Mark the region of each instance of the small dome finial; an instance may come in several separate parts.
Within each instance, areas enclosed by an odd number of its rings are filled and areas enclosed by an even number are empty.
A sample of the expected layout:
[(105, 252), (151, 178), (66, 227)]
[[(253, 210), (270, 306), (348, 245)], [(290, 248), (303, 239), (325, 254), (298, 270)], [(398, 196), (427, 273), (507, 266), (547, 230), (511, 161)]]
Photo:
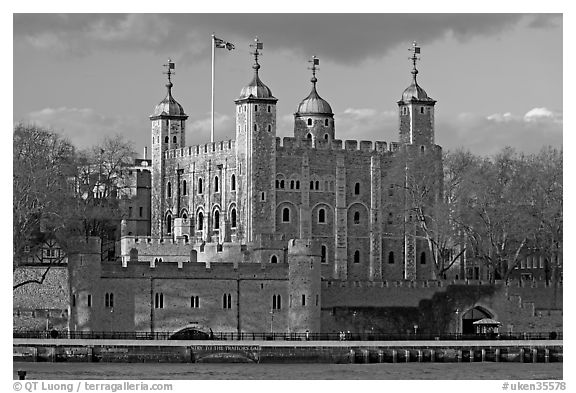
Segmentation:
[(416, 77), (418, 73), (418, 71), (416, 67), (416, 62), (421, 59), (419, 58), (421, 57), (417, 56), (420, 52), (421, 48), (418, 45), (416, 41), (413, 41), (412, 48), (407, 49), (412, 52), (414, 52), (413, 53), (412, 57), (408, 58), (412, 61), (413, 65), (413, 68), (411, 72), (413, 76), (413, 83), (417, 85)]
[(260, 66), (258, 62), (258, 57), (262, 54), (258, 51), (263, 49), (263, 43), (259, 41), (259, 37), (258, 39), (257, 35), (254, 41), (254, 44), (251, 44), (250, 47), (254, 48), (254, 52), (250, 52), (254, 57), (255, 62), (253, 66), (252, 67), (257, 75), (259, 68), (260, 70)]

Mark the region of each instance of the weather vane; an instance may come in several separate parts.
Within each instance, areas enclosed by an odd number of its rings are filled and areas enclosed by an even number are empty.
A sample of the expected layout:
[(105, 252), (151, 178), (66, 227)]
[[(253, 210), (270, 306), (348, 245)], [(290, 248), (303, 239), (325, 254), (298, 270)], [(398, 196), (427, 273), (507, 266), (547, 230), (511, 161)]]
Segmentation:
[(249, 52), (254, 55), (255, 61), (253, 68), (257, 69), (256, 70), (260, 67), (258, 63), (258, 57), (262, 54), (258, 51), (263, 49), (263, 43), (259, 41), (259, 37), (258, 39), (257, 35), (254, 41), (255, 43), (250, 45), (250, 47), (255, 48), (254, 52)]
[(175, 69), (175, 63), (170, 59), (168, 59), (168, 63), (163, 65), (168, 70), (162, 73), (168, 75), (168, 79), (170, 83), (171, 81), (171, 75), (175, 75), (175, 71), (171, 71)]
[(316, 83), (317, 81), (316, 75), (316, 71), (320, 69), (317, 67), (319, 64), (319, 58), (318, 58), (314, 55), (311, 60), (308, 60), (308, 62), (312, 64), (312, 66), (307, 68), (311, 70), (312, 70), (313, 77), (311, 79), (312, 83)]
[(418, 55), (420, 54), (421, 50), (416, 41), (413, 41), (412, 48), (407, 49), (412, 52), (413, 52), (413, 55), (408, 59), (412, 60), (413, 66), (412, 75), (413, 73), (414, 80), (416, 80), (416, 76), (418, 72), (416, 68), (416, 62), (421, 59)]

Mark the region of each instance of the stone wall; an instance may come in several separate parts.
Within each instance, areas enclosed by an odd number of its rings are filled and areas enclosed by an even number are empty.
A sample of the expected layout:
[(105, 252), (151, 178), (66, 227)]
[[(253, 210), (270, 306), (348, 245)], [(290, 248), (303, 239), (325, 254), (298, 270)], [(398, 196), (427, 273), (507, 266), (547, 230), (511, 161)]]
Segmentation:
[[(52, 266), (47, 274), (43, 284), (30, 283), (18, 288), (13, 291), (13, 330), (43, 330), (47, 328), (65, 329), (67, 325), (69, 300), (68, 279), (68, 271), (66, 266)], [(40, 279), (48, 266), (19, 266), (13, 272), (13, 285), (32, 279)]]

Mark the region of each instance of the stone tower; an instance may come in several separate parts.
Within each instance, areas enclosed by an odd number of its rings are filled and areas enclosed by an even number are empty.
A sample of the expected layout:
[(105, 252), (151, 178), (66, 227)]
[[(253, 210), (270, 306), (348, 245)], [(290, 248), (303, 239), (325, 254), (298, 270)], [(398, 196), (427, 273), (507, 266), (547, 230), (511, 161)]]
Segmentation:
[(291, 239), (288, 244), (289, 284), (289, 296), (288, 329), (289, 333), (320, 333), (321, 300), (320, 298), (321, 290), (321, 256), (320, 247), (316, 240), (309, 239)]
[(319, 59), (314, 56), (310, 62), (313, 64), (311, 68), (313, 75), (311, 79), (312, 85), (312, 89), (309, 95), (300, 103), (294, 116), (295, 120), (294, 125), (294, 137), (301, 139), (312, 139), (314, 146), (319, 138), (331, 142), (335, 137), (334, 115), (331, 107), (328, 102), (321, 98), (318, 94), (316, 88), (317, 79), (316, 77), (317, 65), (319, 65)]
[(243, 201), (239, 208), (239, 218), (238, 239), (243, 243), (252, 242), (258, 233), (273, 233), (275, 229), (275, 195), (273, 191), (276, 169), (276, 107), (277, 99), (273, 96), (271, 90), (259, 79), (259, 68), (258, 57), (263, 45), (257, 37), (253, 46), (254, 66), (254, 75), (252, 81), (242, 89), (239, 98), (235, 100), (236, 106), (236, 159), (237, 167), (236, 171), (239, 175), (238, 193), (238, 201)]
[[(417, 84), (418, 71), (416, 65), (420, 48), (415, 41), (411, 50), (414, 54), (411, 58), (413, 64), (411, 85), (404, 90), (402, 98), (398, 103), (399, 109), (399, 131), (400, 141), (406, 160), (405, 167), (406, 181), (408, 181), (411, 165), (410, 163), (416, 155), (427, 153), (434, 158), (433, 164), (438, 164), (439, 172), (437, 176), (441, 176), (441, 148), (435, 145), (434, 136), (434, 108), (436, 101), (428, 96), (425, 90)], [(417, 224), (410, 213), (408, 206), (404, 206), (403, 222), (404, 262), (404, 280), (417, 280), (417, 233), (418, 229)]]
[(434, 108), (436, 101), (429, 97), (423, 88), (418, 85), (417, 80), (418, 71), (416, 67), (417, 56), (420, 52), (420, 47), (414, 42), (412, 51), (413, 55), (411, 59), (413, 63), (412, 76), (412, 82), (410, 86), (405, 89), (402, 95), (402, 99), (398, 101), (399, 111), (400, 127), (399, 131), (400, 135), (400, 143), (405, 144), (416, 145), (425, 149), (429, 146), (434, 144)]
[(166, 65), (168, 78), (166, 97), (156, 106), (153, 113), (150, 117), (152, 124), (151, 128), (152, 140), (152, 166), (151, 219), (151, 228), (152, 236), (164, 236), (172, 233), (173, 229), (166, 226), (165, 219), (166, 212), (173, 207), (164, 204), (167, 193), (172, 194), (177, 185), (172, 182), (169, 191), (167, 188), (171, 178), (177, 174), (165, 173), (164, 157), (167, 150), (180, 148), (185, 146), (185, 122), (188, 117), (181, 106), (172, 96), (172, 85), (171, 78), (175, 65), (170, 59)]

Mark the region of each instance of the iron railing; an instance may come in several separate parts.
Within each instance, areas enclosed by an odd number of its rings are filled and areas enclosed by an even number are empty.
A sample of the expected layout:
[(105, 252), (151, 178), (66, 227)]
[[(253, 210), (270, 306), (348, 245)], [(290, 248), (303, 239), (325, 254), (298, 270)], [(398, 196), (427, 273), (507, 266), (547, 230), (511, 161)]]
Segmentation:
[(286, 333), (276, 332), (272, 333), (258, 332), (253, 333), (245, 332), (218, 332), (206, 333), (198, 331), (176, 334), (172, 332), (130, 332), (108, 331), (53, 331), (13, 331), (13, 338), (56, 339), (107, 339), (130, 340), (172, 340), (176, 339), (193, 340), (224, 340), (229, 341), (246, 340), (261, 341), (265, 340), (298, 341), (306, 340), (315, 341), (433, 341), (440, 340), (444, 341), (467, 340), (563, 340), (563, 332), (530, 332), (487, 334), (471, 334), (449, 333), (440, 334), (430, 333), (405, 334), (387, 333), (352, 333), (348, 332), (334, 333)]

